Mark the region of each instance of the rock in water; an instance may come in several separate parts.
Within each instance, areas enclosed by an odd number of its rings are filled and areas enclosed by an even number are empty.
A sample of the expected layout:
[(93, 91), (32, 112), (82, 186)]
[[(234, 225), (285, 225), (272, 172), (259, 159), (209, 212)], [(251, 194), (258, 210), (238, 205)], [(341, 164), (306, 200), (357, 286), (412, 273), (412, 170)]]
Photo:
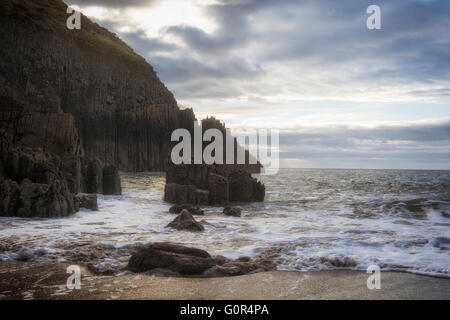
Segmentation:
[(143, 272), (155, 269), (166, 269), (171, 270), (183, 275), (196, 275), (201, 274), (206, 270), (216, 265), (216, 261), (204, 250), (166, 243), (155, 243), (139, 250), (134, 254), (131, 257), (128, 263), (128, 269), (134, 272)]
[(185, 204), (181, 205), (176, 205), (172, 206), (169, 210), (169, 213), (173, 213), (177, 214), (181, 213), (181, 211), (185, 209), (189, 211), (192, 215), (204, 215), (204, 211), (200, 209), (200, 207), (193, 206), (189, 204)]
[(203, 225), (197, 222), (193, 217), (188, 210), (184, 209), (183, 209), (179, 215), (170, 223), (166, 226), (179, 230), (184, 230), (196, 232), (203, 231), (204, 229)]
[(108, 195), (119, 195), (122, 193), (119, 173), (117, 169), (114, 165), (109, 165), (104, 168), (103, 173), (103, 194)]
[(87, 195), (78, 195), (75, 197), (75, 201), (78, 201), (78, 204), (79, 208), (84, 208), (95, 211), (98, 211), (98, 202), (97, 195), (95, 194), (89, 194)]
[(5, 180), (0, 185), (0, 198), (1, 202), (0, 211), (0, 216), (38, 217), (48, 218), (49, 217), (60, 217), (69, 215), (75, 212), (75, 208), (72, 194), (70, 193), (64, 180), (55, 180), (49, 185), (34, 183), (25, 178), (20, 185), (16, 182), (11, 180)]
[(216, 165), (194, 164), (187, 164), (175, 165), (169, 160), (166, 171), (166, 183), (164, 195), (164, 201), (180, 205), (186, 203), (191, 203), (195, 205), (222, 205), (235, 202), (248, 202), (263, 201), (265, 196), (265, 186), (251, 175), (245, 168), (245, 165)]
[(232, 207), (228, 206), (224, 208), (223, 213), (228, 216), (239, 217), (241, 216), (241, 209), (237, 207)]

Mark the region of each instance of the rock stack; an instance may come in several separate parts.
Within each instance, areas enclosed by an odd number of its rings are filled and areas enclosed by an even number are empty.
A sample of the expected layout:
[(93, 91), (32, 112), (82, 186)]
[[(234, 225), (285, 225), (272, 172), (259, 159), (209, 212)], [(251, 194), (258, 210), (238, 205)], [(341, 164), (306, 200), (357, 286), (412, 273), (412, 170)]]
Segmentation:
[(80, 192), (114, 194), (121, 194), (121, 189), (119, 173), (113, 164), (105, 165), (97, 158), (89, 158), (85, 154), (76, 129), (72, 115), (63, 113), (59, 105), (42, 102), (37, 106), (34, 101), (27, 101), (23, 99), (19, 101), (10, 100), (0, 109), (1, 129), (0, 144), (1, 148), (0, 159), (0, 216), (43, 217), (57, 217), (70, 215), (78, 210), (79, 206), (74, 196)]
[(245, 168), (245, 166), (235, 165), (224, 165), (186, 164), (176, 165), (169, 161), (166, 172), (166, 183), (164, 195), (164, 200), (168, 202), (180, 205), (188, 203), (195, 205), (224, 205), (235, 202), (256, 202), (264, 200), (265, 192), (265, 186), (251, 175)]

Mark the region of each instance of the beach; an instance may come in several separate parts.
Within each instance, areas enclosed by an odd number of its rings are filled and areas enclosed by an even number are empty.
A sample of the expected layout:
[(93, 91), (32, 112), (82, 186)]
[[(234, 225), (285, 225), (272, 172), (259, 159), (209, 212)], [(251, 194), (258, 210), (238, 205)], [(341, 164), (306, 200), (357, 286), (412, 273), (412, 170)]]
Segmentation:
[(265, 272), (233, 277), (199, 278), (162, 277), (145, 274), (137, 274), (102, 276), (94, 275), (85, 268), (81, 268), (81, 282), (80, 289), (69, 290), (65, 284), (70, 275), (66, 273), (67, 264), (20, 262), (0, 262), (0, 300), (14, 299), (85, 300), (102, 300), (106, 299), (115, 300), (141, 299), (146, 300), (204, 300), (208, 299), (223, 300), (263, 300), (358, 299), (367, 300), (390, 299), (450, 299), (450, 279), (395, 272), (381, 272), (381, 289), (369, 290), (366, 285), (369, 275), (364, 272), (341, 270), (310, 272), (287, 272), (283, 271)]

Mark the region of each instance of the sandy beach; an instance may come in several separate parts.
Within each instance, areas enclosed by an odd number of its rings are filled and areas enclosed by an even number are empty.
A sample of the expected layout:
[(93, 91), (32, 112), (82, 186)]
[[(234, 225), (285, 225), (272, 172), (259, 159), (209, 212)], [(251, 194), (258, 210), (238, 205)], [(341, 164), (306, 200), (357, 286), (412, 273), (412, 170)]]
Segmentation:
[(450, 299), (450, 279), (438, 278), (398, 272), (382, 272), (381, 277), (381, 290), (368, 290), (366, 284), (368, 274), (356, 271), (287, 272), (278, 271), (266, 272), (234, 277), (214, 278), (187, 278), (161, 277), (144, 274), (133, 274), (114, 276), (102, 276), (94, 275), (84, 268), (81, 268), (81, 289), (67, 290), (66, 282), (69, 275), (66, 272), (67, 264), (52, 264), (9, 262), (1, 262), (0, 267), (0, 300), (15, 299), (114, 299), (140, 299), (163, 300), (173, 299), (180, 300), (226, 299), (237, 300), (245, 299), (266, 300), (332, 299)]

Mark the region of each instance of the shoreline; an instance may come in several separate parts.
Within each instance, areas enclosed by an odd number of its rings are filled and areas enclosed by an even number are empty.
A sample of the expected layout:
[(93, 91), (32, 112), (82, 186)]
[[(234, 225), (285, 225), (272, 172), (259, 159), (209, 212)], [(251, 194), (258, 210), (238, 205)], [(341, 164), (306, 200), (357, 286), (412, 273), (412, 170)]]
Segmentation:
[(24, 299), (49, 300), (103, 300), (107, 299), (118, 300), (136, 299), (141, 300), (260, 300), (345, 299), (369, 300), (388, 299), (435, 299), (450, 300), (450, 279), (409, 273), (385, 271), (381, 273), (381, 290), (369, 290), (366, 285), (369, 274), (360, 271), (340, 270), (306, 272), (284, 271), (271, 271), (231, 277), (204, 278), (194, 277), (189, 278), (156, 276), (143, 273), (108, 276), (92, 274), (88, 269), (81, 267), (81, 289), (69, 290), (66, 285), (67, 278), (71, 275), (65, 272), (69, 264), (55, 263), (12, 262), (0, 262), (0, 300), (20, 300)]

